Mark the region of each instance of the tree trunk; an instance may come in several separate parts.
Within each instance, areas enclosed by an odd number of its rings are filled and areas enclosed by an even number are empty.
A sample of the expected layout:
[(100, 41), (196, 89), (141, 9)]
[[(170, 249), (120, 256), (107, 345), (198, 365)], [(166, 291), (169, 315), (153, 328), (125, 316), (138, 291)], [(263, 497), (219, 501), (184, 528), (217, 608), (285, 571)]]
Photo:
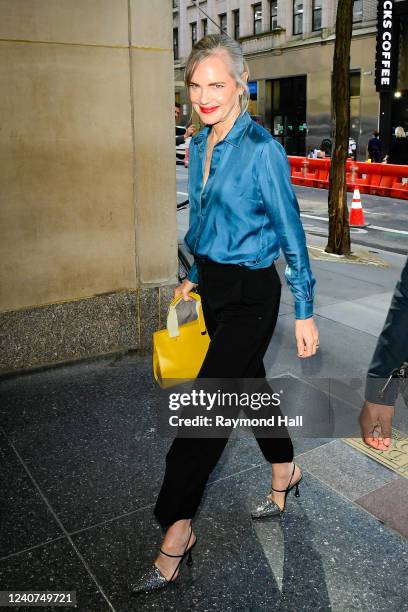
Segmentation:
[(335, 130), (335, 142), (331, 162), (328, 205), (329, 219), (329, 230), (328, 243), (325, 249), (326, 252), (342, 255), (350, 254), (350, 235), (347, 202), (346, 165), (348, 150), (350, 119), (350, 83), (349, 79), (350, 65), (350, 51), (352, 30), (353, 0), (339, 0), (336, 19), (336, 35), (333, 62), (332, 93), (332, 105)]

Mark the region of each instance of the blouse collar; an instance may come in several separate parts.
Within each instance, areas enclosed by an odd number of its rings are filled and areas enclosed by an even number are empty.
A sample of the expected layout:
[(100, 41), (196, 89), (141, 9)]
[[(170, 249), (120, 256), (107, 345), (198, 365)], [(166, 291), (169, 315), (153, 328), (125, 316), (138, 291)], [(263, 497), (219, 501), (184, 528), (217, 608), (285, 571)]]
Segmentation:
[[(243, 137), (251, 121), (250, 115), (246, 111), (239, 115), (235, 121), (232, 127), (228, 133), (220, 143), (224, 141), (236, 147), (239, 147)], [(197, 135), (193, 137), (193, 144), (201, 144), (207, 141), (208, 135), (211, 130), (211, 126), (205, 126)]]

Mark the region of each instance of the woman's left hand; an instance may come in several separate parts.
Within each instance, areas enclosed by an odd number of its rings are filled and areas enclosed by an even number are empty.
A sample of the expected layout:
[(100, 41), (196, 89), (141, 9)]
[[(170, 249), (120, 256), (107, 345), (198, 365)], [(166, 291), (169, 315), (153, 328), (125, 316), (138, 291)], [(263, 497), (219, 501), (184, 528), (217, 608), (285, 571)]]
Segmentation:
[(310, 318), (302, 320), (296, 320), (295, 327), (295, 334), (297, 345), (298, 357), (305, 358), (315, 355), (319, 347), (319, 335), (317, 327), (312, 316)]

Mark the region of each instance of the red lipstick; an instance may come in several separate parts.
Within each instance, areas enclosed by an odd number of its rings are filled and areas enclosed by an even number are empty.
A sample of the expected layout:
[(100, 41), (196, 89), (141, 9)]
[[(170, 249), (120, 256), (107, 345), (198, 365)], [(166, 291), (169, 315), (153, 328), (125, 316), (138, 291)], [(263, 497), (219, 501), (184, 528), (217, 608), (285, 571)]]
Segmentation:
[(208, 114), (214, 112), (219, 107), (204, 107), (200, 106), (200, 111), (205, 114)]

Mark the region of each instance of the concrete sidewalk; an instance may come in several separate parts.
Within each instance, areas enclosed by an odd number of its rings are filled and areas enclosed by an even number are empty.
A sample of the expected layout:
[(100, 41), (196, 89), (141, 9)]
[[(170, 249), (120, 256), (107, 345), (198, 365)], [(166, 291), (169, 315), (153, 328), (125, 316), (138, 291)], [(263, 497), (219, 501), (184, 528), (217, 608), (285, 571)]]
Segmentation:
[[(0, 582), (2, 590), (76, 590), (79, 610), (86, 612), (145, 610), (270, 612), (408, 610), (407, 566), (408, 479), (336, 439), (298, 438), (295, 442), (296, 458), (304, 473), (300, 499), (288, 496), (287, 511), (281, 520), (253, 523), (249, 516), (250, 507), (269, 490), (270, 472), (253, 437), (234, 434), (210, 480), (195, 526), (198, 537), (193, 569), (184, 567), (179, 581), (164, 591), (135, 599), (128, 596), (128, 583), (153, 561), (162, 534), (151, 513), (163, 475), (165, 454), (170, 442), (157, 434), (159, 395), (151, 374), (150, 357), (129, 354), (7, 379), (0, 383), (0, 468), (3, 504), (0, 543)], [(377, 253), (388, 267), (333, 262), (311, 261), (317, 279), (316, 318), (321, 334), (321, 349), (316, 359), (297, 360), (293, 335), (293, 305), (291, 293), (284, 286), (278, 326), (266, 357), (268, 376), (290, 375), (302, 384), (327, 378), (363, 379), (405, 258), (399, 254)], [(399, 401), (395, 427), (408, 433), (408, 409)], [(308, 236), (311, 246), (324, 246), (323, 239)], [(277, 265), (282, 274), (284, 260)]]

